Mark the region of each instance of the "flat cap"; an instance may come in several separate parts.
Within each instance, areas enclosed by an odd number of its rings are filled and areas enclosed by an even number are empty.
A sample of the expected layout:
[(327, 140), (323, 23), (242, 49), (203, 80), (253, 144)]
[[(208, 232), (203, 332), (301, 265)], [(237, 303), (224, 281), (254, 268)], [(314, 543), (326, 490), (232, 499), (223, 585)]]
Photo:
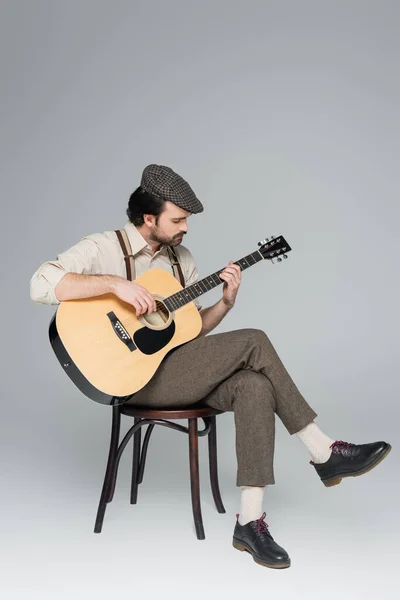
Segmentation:
[(197, 213), (201, 212), (205, 209), (187, 182), (170, 168), (163, 165), (149, 164), (143, 171), (140, 186), (146, 191), (171, 202), (183, 209), (191, 213)]

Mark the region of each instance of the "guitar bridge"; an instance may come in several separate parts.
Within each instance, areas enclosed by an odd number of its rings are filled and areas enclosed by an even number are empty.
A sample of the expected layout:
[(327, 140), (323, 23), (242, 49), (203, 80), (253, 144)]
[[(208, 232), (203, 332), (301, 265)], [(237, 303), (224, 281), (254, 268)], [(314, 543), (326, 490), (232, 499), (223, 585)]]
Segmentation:
[(138, 348), (137, 347), (132, 340), (132, 339), (127, 331), (113, 311), (107, 313), (107, 317), (108, 317), (110, 321), (114, 331), (118, 337), (128, 348), (131, 352)]

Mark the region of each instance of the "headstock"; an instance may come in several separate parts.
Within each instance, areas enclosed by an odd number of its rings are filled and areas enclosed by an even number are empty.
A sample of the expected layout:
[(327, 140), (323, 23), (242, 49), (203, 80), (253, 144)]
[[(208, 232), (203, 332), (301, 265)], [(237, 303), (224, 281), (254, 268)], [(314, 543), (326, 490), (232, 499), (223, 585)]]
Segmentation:
[(258, 250), (262, 255), (264, 259), (271, 260), (273, 264), (276, 257), (278, 262), (282, 262), (282, 255), (284, 259), (288, 258), (287, 253), (291, 251), (291, 248), (283, 236), (278, 236), (267, 239), (258, 242), (259, 247)]

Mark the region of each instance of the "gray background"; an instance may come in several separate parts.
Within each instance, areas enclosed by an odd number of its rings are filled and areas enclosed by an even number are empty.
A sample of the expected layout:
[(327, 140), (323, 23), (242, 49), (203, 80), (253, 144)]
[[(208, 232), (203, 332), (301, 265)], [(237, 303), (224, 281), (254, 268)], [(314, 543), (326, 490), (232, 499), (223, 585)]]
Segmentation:
[[(281, 598), (336, 598), (343, 593), (355, 598), (396, 598), (399, 527), (398, 411), (398, 285), (399, 46), (399, 1), (152, 1), (2, 1), (0, 5), (2, 244), (2, 519), (1, 585), (7, 598), (109, 597), (152, 589), (166, 598), (223, 594), (238, 598), (256, 593)], [(142, 168), (150, 162), (167, 164), (187, 179), (205, 205), (205, 212), (191, 217), (185, 243), (192, 251), (202, 277), (254, 250), (260, 238), (283, 233), (294, 249), (289, 260), (276, 267), (264, 262), (245, 272), (235, 308), (215, 332), (252, 326), (266, 330), (303, 394), (319, 415), (317, 422), (329, 436), (359, 443), (384, 439), (395, 445), (389, 458), (373, 472), (328, 490), (317, 479), (304, 446), (277, 421), (276, 484), (265, 491), (265, 508), (273, 536), (291, 553), (292, 568), (281, 573), (262, 568), (230, 546), (238, 501), (232, 413), (218, 418), (219, 474), (227, 515), (216, 514), (209, 488), (205, 441), (201, 440), (202, 505), (207, 540), (197, 542), (192, 525), (186, 436), (160, 428), (154, 432), (138, 506), (129, 506), (130, 451), (123, 459), (114, 503), (108, 507), (102, 535), (92, 533), (108, 448), (110, 410), (84, 397), (61, 371), (47, 340), (47, 328), (54, 309), (31, 303), (28, 282), (37, 267), (87, 234), (123, 226), (128, 197), (139, 183)], [(202, 297), (203, 306), (217, 301), (221, 288)]]

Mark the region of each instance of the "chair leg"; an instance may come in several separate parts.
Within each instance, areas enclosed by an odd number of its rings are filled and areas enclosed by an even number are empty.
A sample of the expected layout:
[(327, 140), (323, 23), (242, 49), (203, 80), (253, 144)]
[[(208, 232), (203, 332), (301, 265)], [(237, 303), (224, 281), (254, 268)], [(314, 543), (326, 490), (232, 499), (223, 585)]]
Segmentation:
[[(139, 480), (138, 480), (140, 460), (141, 448), (141, 427), (139, 427), (137, 431), (133, 436), (133, 453), (132, 470), (131, 487), (130, 504), (137, 504), (138, 489)], [(141, 419), (136, 417), (134, 419), (134, 424), (138, 423)]]
[(154, 424), (149, 424), (147, 428), (146, 434), (145, 434), (141, 452), (141, 456), (140, 461), (138, 477), (138, 484), (142, 483), (143, 479), (144, 472), (147, 454), (148, 446), (151, 434), (155, 426)]
[(221, 497), (219, 487), (217, 467), (217, 448), (216, 425), (216, 416), (211, 416), (210, 421), (211, 427), (208, 436), (209, 462), (209, 469), (212, 492), (214, 500), (218, 513), (226, 513)]
[(94, 533), (101, 533), (107, 503), (111, 501), (113, 497), (114, 487), (112, 479), (112, 475), (119, 443), (120, 427), (121, 415), (118, 404), (117, 406), (113, 406), (112, 413), (112, 423), (110, 445), (106, 471), (104, 480), (99, 504), (95, 522)]
[(205, 539), (204, 529), (203, 525), (201, 509), (200, 496), (199, 470), (198, 449), (198, 429), (197, 418), (188, 418), (189, 432), (189, 448), (190, 470), (192, 508), (197, 539)]

